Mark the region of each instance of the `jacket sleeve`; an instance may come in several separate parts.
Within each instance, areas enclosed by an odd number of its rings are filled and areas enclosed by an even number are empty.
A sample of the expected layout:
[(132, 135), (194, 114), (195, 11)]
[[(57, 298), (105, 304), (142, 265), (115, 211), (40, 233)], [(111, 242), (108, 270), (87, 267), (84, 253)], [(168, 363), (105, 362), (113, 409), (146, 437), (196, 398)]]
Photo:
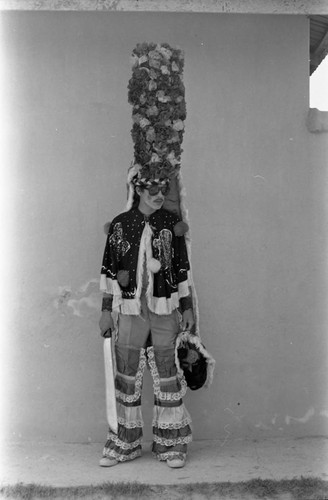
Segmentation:
[(117, 294), (117, 287), (119, 287), (117, 280), (117, 264), (116, 255), (114, 250), (112, 240), (113, 230), (114, 224), (112, 223), (109, 230), (106, 241), (103, 257), (100, 280), (100, 290), (106, 293), (113, 295)]
[[(179, 298), (189, 295), (189, 284), (190, 265), (187, 248), (186, 241), (184, 235), (180, 236), (176, 236), (173, 229), (172, 233), (173, 235), (173, 239), (172, 243), (173, 247), (173, 254), (172, 263), (174, 271), (177, 277), (178, 285)], [(176, 222), (180, 222), (179, 221), (178, 217)]]

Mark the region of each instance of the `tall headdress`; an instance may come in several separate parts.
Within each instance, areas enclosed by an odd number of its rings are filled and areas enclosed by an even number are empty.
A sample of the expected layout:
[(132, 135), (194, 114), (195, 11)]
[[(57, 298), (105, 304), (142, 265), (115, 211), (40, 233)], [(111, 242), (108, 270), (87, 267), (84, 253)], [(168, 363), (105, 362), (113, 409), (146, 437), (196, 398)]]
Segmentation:
[[(128, 173), (128, 199), (126, 211), (132, 207), (134, 198), (135, 186), (155, 183), (170, 182), (170, 191), (165, 200), (164, 208), (176, 212), (189, 227), (188, 213), (184, 203), (185, 194), (180, 170), (181, 164), (182, 145), (186, 115), (185, 90), (183, 81), (184, 56), (182, 51), (167, 44), (142, 43), (137, 45), (132, 54), (132, 76), (128, 85), (128, 99), (132, 107), (132, 114), (133, 126), (131, 132), (134, 145), (134, 158)], [(199, 335), (198, 305), (196, 292), (193, 283), (191, 274), (193, 307), (196, 325), (196, 334)], [(189, 257), (191, 252), (190, 231), (185, 234)]]
[(168, 181), (172, 187), (172, 194), (176, 203), (175, 209), (181, 216), (181, 208), (175, 192), (180, 170), (184, 124), (186, 116), (185, 90), (182, 78), (184, 62), (183, 52), (166, 44), (143, 43), (136, 46), (132, 53), (132, 76), (128, 85), (128, 101), (133, 106), (132, 113), (133, 126), (131, 132), (134, 145), (134, 159), (128, 174), (129, 195), (127, 209), (132, 206), (135, 186)]

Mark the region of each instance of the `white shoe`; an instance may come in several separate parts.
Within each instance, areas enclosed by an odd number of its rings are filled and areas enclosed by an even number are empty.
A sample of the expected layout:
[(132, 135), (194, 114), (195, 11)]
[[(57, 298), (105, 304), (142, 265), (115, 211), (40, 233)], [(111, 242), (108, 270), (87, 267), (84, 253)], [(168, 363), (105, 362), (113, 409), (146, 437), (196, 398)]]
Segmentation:
[(100, 459), (99, 464), (102, 467), (110, 467), (114, 466), (118, 464), (118, 462), (117, 460), (113, 458), (104, 457)]
[(181, 468), (185, 466), (186, 460), (185, 458), (175, 457), (166, 460), (168, 466), (171, 468)]

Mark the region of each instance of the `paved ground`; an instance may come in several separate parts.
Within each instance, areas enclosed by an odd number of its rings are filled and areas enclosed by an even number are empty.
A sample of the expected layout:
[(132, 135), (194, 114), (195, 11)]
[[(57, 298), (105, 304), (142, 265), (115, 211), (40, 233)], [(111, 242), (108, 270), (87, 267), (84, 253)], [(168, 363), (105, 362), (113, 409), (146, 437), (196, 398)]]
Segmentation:
[(137, 482), (158, 485), (184, 484), (195, 482), (220, 482), (229, 481), (233, 482), (246, 481), (254, 478), (269, 479), (291, 479), (297, 477), (314, 477), (328, 480), (328, 438), (324, 437), (311, 438), (285, 439), (277, 438), (260, 441), (232, 440), (227, 442), (213, 441), (199, 441), (191, 444), (187, 465), (182, 469), (171, 470), (165, 463), (156, 461), (151, 455), (149, 444), (144, 445), (143, 456), (135, 461), (118, 465), (112, 468), (102, 468), (98, 466), (98, 460), (101, 455), (102, 443), (80, 444), (23, 442), (7, 444), (1, 450), (1, 485), (12, 485), (19, 482), (58, 486), (96, 485), (106, 482)]

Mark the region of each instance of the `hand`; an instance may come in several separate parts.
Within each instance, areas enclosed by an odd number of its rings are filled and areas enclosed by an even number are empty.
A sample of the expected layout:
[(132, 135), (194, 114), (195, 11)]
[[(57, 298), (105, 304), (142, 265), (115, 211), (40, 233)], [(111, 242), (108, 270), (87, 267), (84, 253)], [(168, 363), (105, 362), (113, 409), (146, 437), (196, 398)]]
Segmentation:
[(110, 311), (102, 311), (102, 313), (101, 317), (99, 321), (99, 325), (101, 333), (101, 336), (105, 338), (107, 337), (106, 332), (109, 330), (113, 330), (114, 328), (114, 324)]
[(192, 309), (186, 309), (182, 314), (182, 329), (190, 331), (194, 325), (195, 323)]

